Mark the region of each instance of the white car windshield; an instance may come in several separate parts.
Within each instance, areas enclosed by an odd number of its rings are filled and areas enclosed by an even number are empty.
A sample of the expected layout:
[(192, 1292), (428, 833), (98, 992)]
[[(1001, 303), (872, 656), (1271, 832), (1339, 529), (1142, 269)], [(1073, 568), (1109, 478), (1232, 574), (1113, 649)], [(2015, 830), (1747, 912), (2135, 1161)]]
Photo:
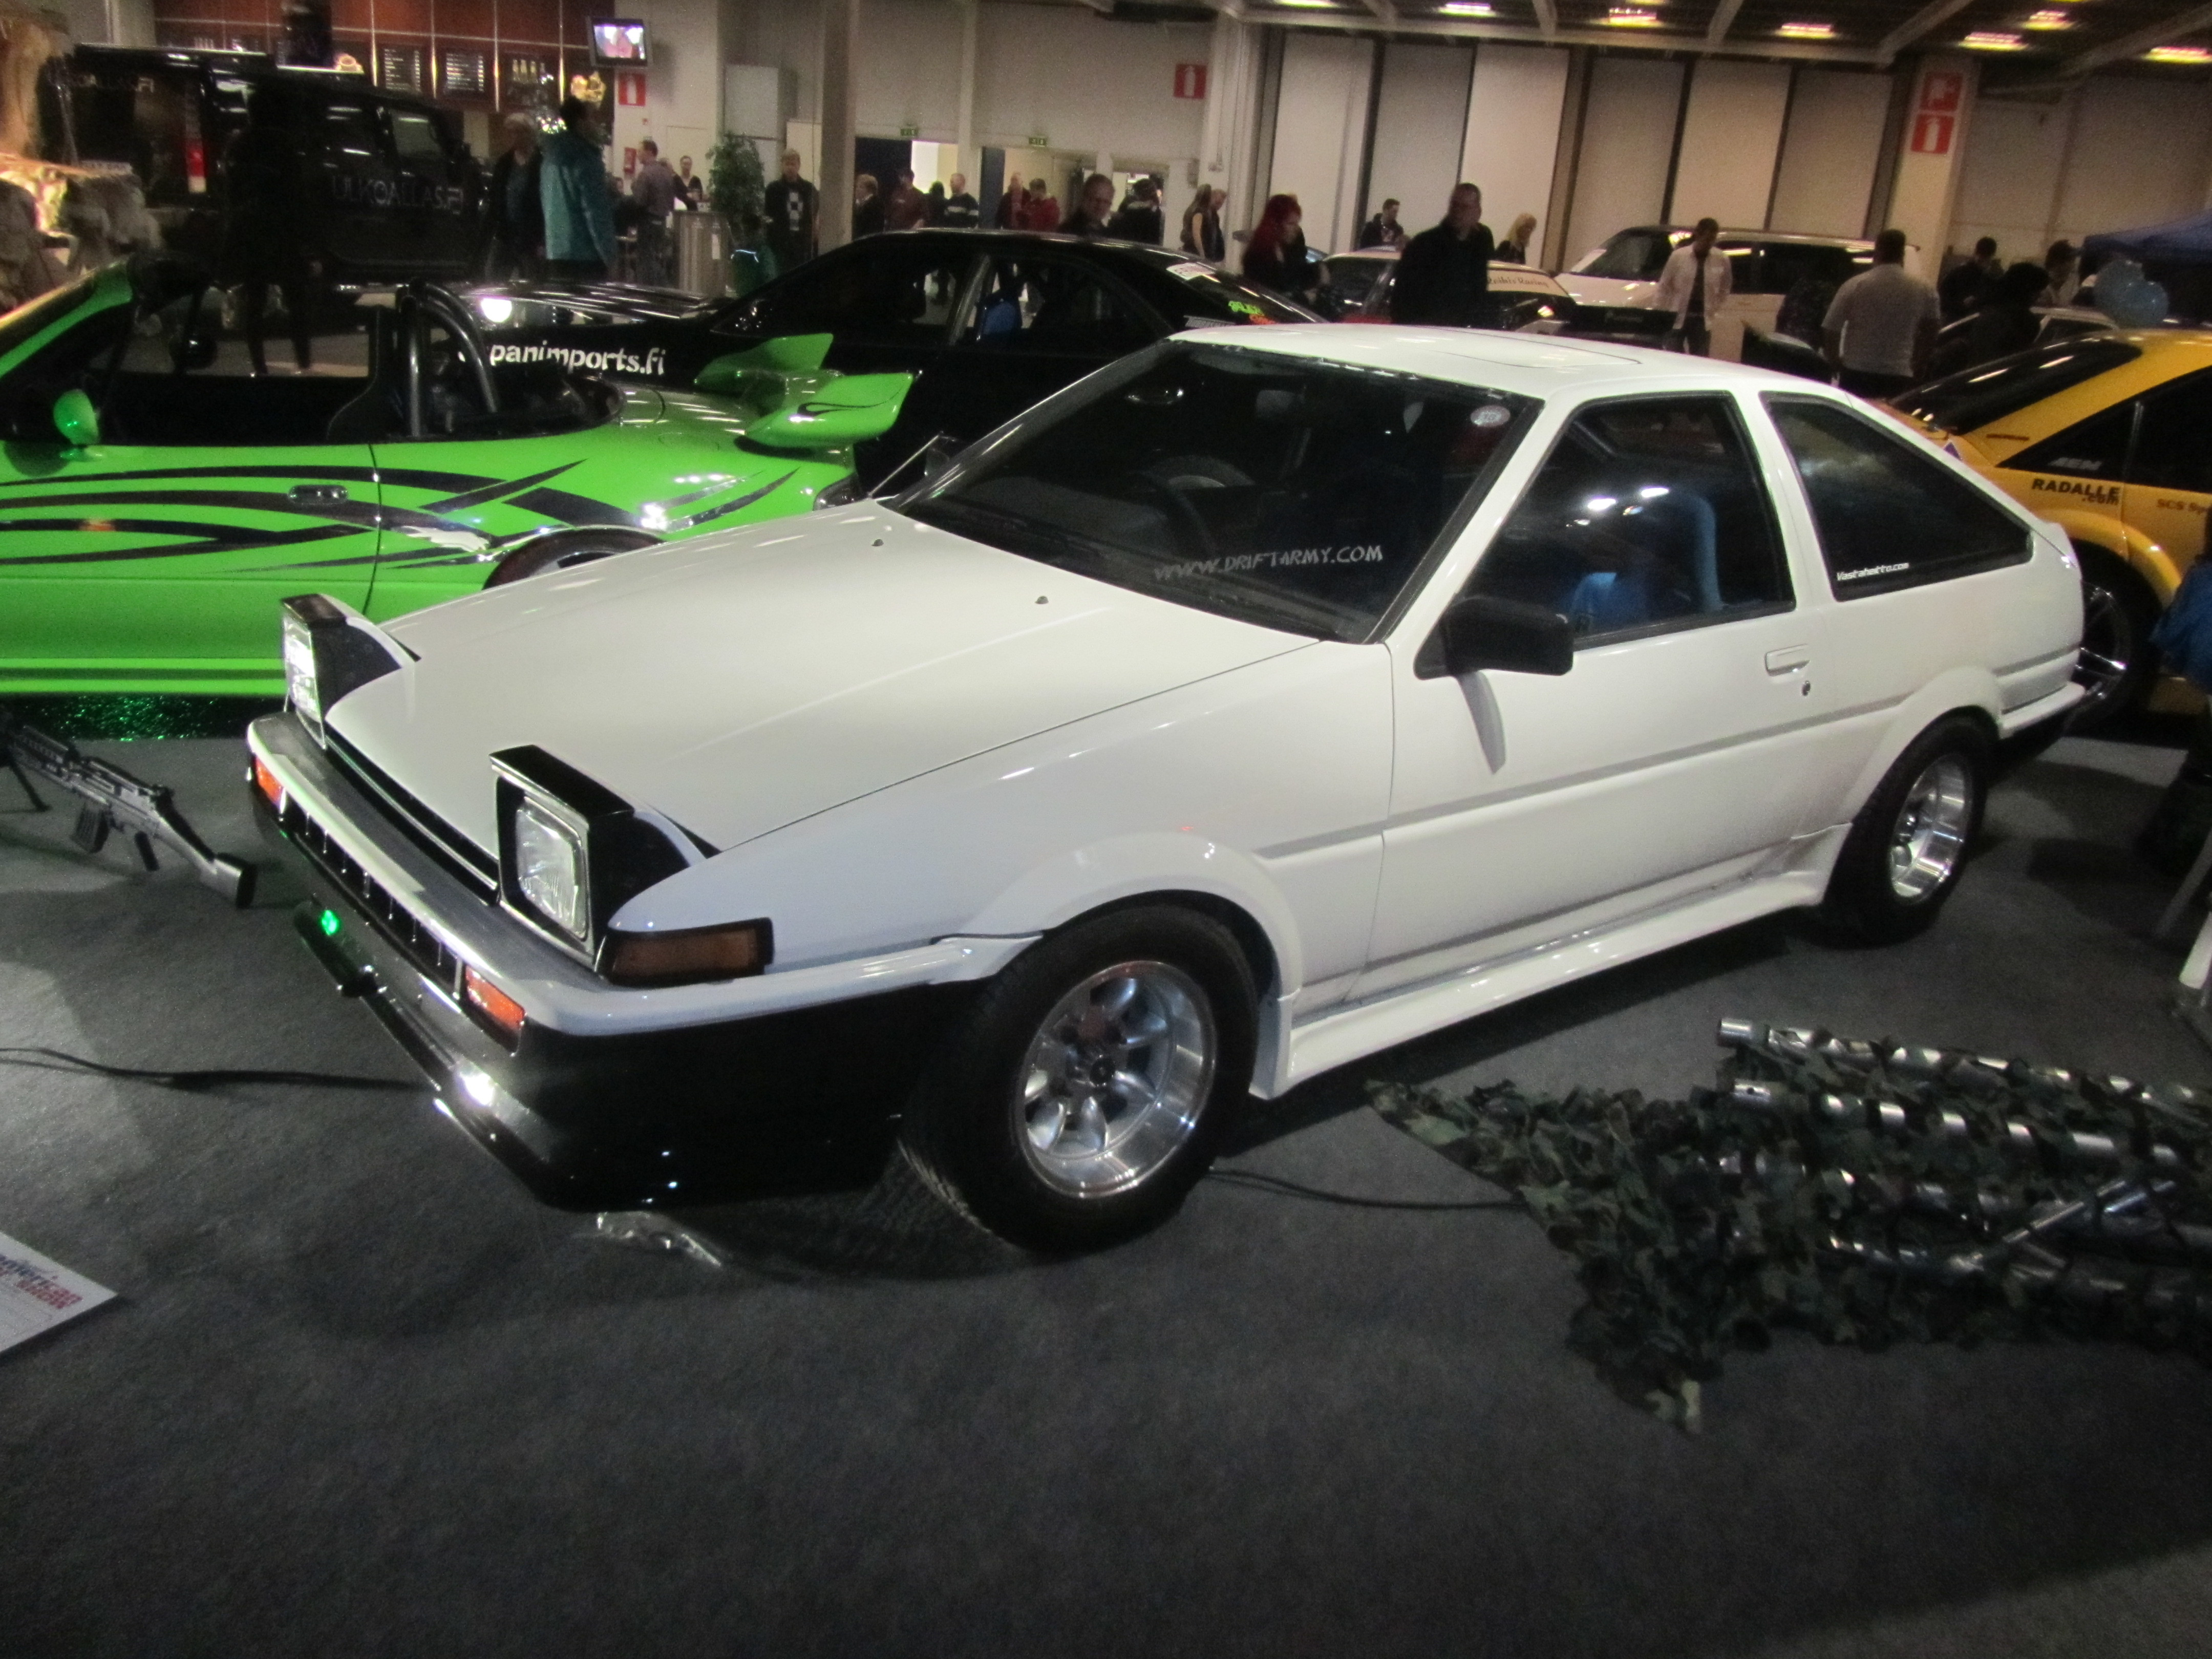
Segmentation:
[(1455, 517), (1479, 499), (1539, 404), (1513, 394), (1262, 351), (1179, 342), (1094, 379), (1074, 401), (1017, 425), (901, 507), (909, 515), (993, 545), (1125, 587), (1273, 628), (1344, 641), (1370, 639)]

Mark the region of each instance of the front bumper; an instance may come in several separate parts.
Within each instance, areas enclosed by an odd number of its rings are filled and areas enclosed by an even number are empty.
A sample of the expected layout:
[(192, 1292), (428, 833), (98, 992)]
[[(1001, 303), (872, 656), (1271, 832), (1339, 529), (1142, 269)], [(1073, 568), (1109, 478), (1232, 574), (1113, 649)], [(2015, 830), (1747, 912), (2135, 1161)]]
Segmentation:
[[(900, 952), (896, 969), (850, 979), (844, 994), (789, 1006), (787, 990), (762, 994), (769, 977), (743, 982), (758, 1012), (641, 1028), (620, 1011), (626, 999), (523, 927), (406, 834), (288, 716), (272, 716), (252, 728), (251, 748), (285, 787), (282, 815), (250, 784), (265, 840), (304, 877), (313, 898), (299, 914), (301, 936), (345, 994), (359, 997), (431, 1081), (441, 1109), (545, 1201), (572, 1209), (701, 1202), (865, 1172), (882, 1153), (895, 1115), (994, 950), (945, 955), (937, 977), (918, 964), (932, 952)], [(467, 1011), (460, 989), (464, 968), (489, 975), (530, 1010), (512, 1048)], [(576, 1008), (595, 996), (618, 1006), (605, 1018), (578, 1018)], [(573, 1029), (540, 1020), (544, 1007)]]

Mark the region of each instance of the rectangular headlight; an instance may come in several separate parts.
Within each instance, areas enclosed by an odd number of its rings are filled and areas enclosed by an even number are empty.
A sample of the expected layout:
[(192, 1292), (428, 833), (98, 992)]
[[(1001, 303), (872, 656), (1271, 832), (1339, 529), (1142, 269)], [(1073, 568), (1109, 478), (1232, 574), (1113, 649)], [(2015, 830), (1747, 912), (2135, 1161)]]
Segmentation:
[(321, 736), (321, 707), (318, 691), (313, 633), (309, 621), (289, 603), (282, 609), (283, 655), (288, 702), (313, 734)]
[(614, 914), (630, 898), (688, 866), (696, 855), (672, 826), (641, 814), (611, 791), (535, 745), (496, 751), (489, 757), (495, 775), (502, 902), (587, 963), (597, 967), (602, 934)]
[(584, 838), (533, 799), (525, 796), (516, 805), (513, 821), (514, 878), (518, 894), (550, 922), (581, 944), (589, 939), (591, 929), (588, 872)]
[(281, 604), (282, 644), (288, 702), (316, 740), (322, 741), (325, 710), (354, 690), (400, 668), (400, 649), (353, 609), (321, 593), (286, 598)]

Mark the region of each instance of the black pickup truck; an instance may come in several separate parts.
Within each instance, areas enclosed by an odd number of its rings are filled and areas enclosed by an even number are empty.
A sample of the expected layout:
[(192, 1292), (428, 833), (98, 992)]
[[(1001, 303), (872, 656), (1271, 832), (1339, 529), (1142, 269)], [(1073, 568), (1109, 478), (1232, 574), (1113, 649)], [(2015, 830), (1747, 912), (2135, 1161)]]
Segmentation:
[(39, 87), (44, 160), (76, 166), (127, 167), (137, 175), (169, 251), (214, 265), (221, 254), (225, 209), (222, 161), (228, 143), (246, 124), (246, 101), (257, 85), (282, 84), (310, 207), (305, 242), (329, 283), (341, 286), (465, 278), (477, 257), (479, 171), (451, 114), (424, 100), (382, 91), (358, 73), (280, 66), (264, 53), (81, 46), (49, 63)]

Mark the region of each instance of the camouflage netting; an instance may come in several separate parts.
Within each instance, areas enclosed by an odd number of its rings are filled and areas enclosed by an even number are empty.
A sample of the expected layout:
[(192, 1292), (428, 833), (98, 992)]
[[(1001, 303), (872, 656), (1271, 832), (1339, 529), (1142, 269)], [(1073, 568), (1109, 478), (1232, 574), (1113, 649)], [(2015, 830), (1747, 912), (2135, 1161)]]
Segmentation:
[(1874, 1349), (1899, 1340), (1961, 1341), (2053, 1335), (2124, 1340), (2212, 1355), (2212, 1095), (1972, 1055), (1725, 1021), (1717, 1086), (1679, 1103), (1578, 1090), (1559, 1100), (1529, 1098), (1508, 1082), (1459, 1097), (1384, 1085), (1373, 1092), (1382, 1115), (1472, 1171), (1517, 1194), (1556, 1245), (1574, 1255), (1589, 1301), (1573, 1317), (1568, 1339), (1622, 1395), (1689, 1428), (1698, 1424), (1700, 1390), (1731, 1349), (1759, 1350), (1778, 1325)]

